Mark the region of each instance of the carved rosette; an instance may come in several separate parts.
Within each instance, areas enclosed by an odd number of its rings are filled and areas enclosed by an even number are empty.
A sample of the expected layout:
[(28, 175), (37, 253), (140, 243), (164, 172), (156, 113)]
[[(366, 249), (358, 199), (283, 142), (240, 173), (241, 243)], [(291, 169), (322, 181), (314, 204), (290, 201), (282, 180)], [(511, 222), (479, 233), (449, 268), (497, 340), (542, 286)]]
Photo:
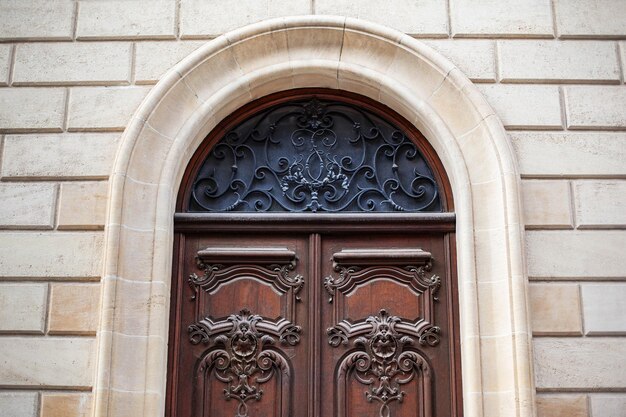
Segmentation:
[[(425, 409), (430, 408), (431, 369), (426, 359), (411, 347), (415, 344), (414, 334), (408, 334), (398, 329), (399, 325), (402, 321), (398, 316), (389, 315), (383, 308), (377, 316), (371, 316), (366, 319), (365, 323), (369, 329), (368, 333), (355, 339), (353, 343), (354, 351), (345, 356), (338, 368), (338, 415), (343, 416), (343, 399), (341, 383), (346, 384), (349, 376), (353, 375), (358, 382), (369, 387), (365, 394), (367, 401), (380, 403), (379, 417), (391, 417), (389, 404), (395, 401), (401, 403), (407, 393), (402, 390), (402, 386), (420, 377), (423, 393), (423, 402), (421, 406)], [(341, 341), (346, 345), (350, 336), (344, 329), (336, 326), (328, 330), (330, 344), (337, 347)]]
[[(204, 381), (210, 373), (219, 381), (227, 386), (223, 391), (225, 400), (234, 400), (238, 402), (235, 417), (248, 417), (248, 401), (261, 401), (263, 394), (262, 385), (270, 380), (276, 375), (280, 376), (282, 385), (288, 389), (290, 388), (291, 369), (288, 360), (275, 350), (269, 350), (265, 347), (275, 344), (275, 339), (261, 330), (259, 325), (264, 321), (261, 316), (255, 315), (244, 309), (238, 314), (234, 314), (228, 317), (229, 330), (226, 334), (212, 335), (190, 327), (191, 340), (202, 341), (212, 346), (200, 361), (197, 370), (197, 377)], [(289, 398), (289, 393), (284, 393)], [(286, 407), (291, 408), (288, 403)]]

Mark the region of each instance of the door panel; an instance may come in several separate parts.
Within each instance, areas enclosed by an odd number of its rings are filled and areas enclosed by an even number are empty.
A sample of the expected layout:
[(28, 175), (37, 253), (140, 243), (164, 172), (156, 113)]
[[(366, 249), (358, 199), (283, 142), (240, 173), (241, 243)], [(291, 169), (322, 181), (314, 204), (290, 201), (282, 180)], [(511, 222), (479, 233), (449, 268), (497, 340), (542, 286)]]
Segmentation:
[(169, 415), (178, 417), (229, 416), (268, 417), (272, 416), (403, 417), (458, 416), (459, 405), (455, 402), (457, 356), (452, 309), (454, 294), (451, 279), (449, 234), (440, 233), (425, 234), (379, 233), (374, 235), (359, 232), (314, 234), (301, 232), (251, 233), (237, 232), (228, 234), (192, 233), (179, 235), (177, 245), (179, 264), (174, 292), (179, 295), (171, 317), (179, 324), (172, 329), (170, 357)]
[(179, 353), (174, 359), (178, 366), (178, 398), (175, 416), (293, 416), (295, 391), (309, 383), (306, 378), (308, 334), (302, 331), (301, 325), (306, 319), (306, 310), (303, 306), (308, 284), (303, 277), (307, 275), (308, 247), (306, 236), (275, 236), (262, 238), (255, 236), (235, 236), (229, 237), (205, 235), (201, 237), (184, 239), (182, 248), (184, 263), (179, 280), (184, 282), (180, 308), (182, 325), (179, 330)]
[[(321, 306), (323, 328), (327, 329), (326, 342), (322, 344), (322, 380), (333, 383), (323, 385), (322, 397), (334, 399), (325, 403), (321, 415), (346, 416), (418, 417), (455, 415), (449, 400), (451, 364), (447, 328), (448, 319), (446, 303), (440, 295), (448, 290), (446, 240), (440, 235), (377, 235), (373, 238), (366, 234), (353, 234), (349, 236), (329, 236), (323, 239), (322, 247), (322, 275), (336, 286), (334, 293)], [(432, 403), (435, 392), (436, 404)], [(355, 256), (360, 251), (364, 256)]]

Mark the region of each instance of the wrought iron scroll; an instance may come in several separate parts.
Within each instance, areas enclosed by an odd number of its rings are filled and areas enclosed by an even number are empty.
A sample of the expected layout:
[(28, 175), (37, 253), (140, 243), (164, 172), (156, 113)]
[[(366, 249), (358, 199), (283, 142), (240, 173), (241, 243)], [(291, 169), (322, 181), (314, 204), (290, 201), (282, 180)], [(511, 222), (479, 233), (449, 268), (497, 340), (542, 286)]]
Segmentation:
[(442, 204), (433, 172), (416, 146), (399, 128), (368, 111), (350, 104), (313, 98), (305, 101), (293, 101), (275, 106), (251, 117), (224, 135), (204, 161), (192, 186), (192, 193), (188, 209), (192, 212), (263, 212), (268, 211), (291, 212), (393, 212), (397, 211), (418, 212), (442, 212)]
[[(223, 391), (225, 400), (234, 400), (238, 402), (235, 417), (248, 417), (248, 401), (261, 401), (263, 394), (262, 385), (272, 379), (275, 375), (279, 378), (283, 390), (289, 390), (291, 386), (291, 368), (287, 359), (277, 349), (267, 348), (275, 344), (275, 340), (272, 336), (261, 330), (260, 325), (264, 321), (262, 317), (244, 309), (240, 313), (229, 316), (226, 322), (221, 324), (227, 324), (227, 334), (222, 333), (216, 336), (212, 334), (207, 334), (206, 343), (210, 344), (210, 348), (204, 356), (200, 359), (196, 374), (197, 381), (196, 388), (199, 392), (195, 395), (195, 399), (202, 398), (201, 392), (207, 378), (212, 375), (220, 382), (226, 385)], [(283, 392), (282, 415), (291, 415), (291, 396), (289, 392)]]
[[(431, 369), (426, 359), (412, 347), (415, 341), (412, 336), (418, 336), (414, 333), (401, 331), (397, 326), (402, 322), (399, 317), (388, 314), (385, 310), (381, 310), (378, 316), (369, 316), (365, 321), (368, 333), (355, 339), (353, 343), (354, 350), (345, 356), (337, 368), (338, 377), (337, 394), (337, 415), (343, 417), (345, 412), (344, 388), (341, 384), (346, 384), (349, 376), (353, 375), (358, 382), (369, 387), (365, 392), (366, 401), (380, 403), (379, 417), (391, 417), (390, 403), (396, 401), (401, 404), (407, 393), (402, 390), (402, 386), (416, 379), (420, 380), (421, 391), (418, 400), (422, 409), (428, 411), (431, 407)], [(331, 345), (338, 346), (334, 343), (333, 334), (344, 333), (344, 330), (336, 327), (329, 329), (329, 341)], [(424, 415), (431, 415), (427, 411)]]

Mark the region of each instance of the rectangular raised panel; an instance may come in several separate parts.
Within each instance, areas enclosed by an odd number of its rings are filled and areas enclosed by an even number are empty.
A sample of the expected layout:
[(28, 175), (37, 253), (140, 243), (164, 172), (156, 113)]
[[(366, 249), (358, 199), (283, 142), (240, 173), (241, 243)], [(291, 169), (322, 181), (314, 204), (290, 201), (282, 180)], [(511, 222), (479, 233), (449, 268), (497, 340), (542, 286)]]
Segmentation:
[(260, 264), (289, 263), (295, 261), (296, 256), (295, 252), (286, 248), (276, 247), (210, 247), (205, 249), (198, 251), (198, 258), (206, 263), (225, 264), (249, 263)]
[(372, 249), (345, 249), (338, 252), (333, 255), (333, 262), (337, 265), (422, 265), (430, 261), (432, 257), (431, 253), (418, 248), (416, 249), (386, 249), (374, 248)]

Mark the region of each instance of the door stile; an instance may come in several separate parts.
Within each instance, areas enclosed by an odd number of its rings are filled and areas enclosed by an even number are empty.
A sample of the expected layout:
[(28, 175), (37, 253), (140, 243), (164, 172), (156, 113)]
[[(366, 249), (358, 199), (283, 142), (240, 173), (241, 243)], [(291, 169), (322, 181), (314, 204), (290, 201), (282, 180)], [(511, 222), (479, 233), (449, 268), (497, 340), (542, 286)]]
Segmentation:
[(460, 348), (461, 344), (460, 340), (459, 305), (458, 299), (459, 289), (459, 284), (457, 274), (456, 233), (448, 233), (444, 235), (444, 240), (446, 252), (446, 263), (445, 261), (446, 275), (449, 277), (448, 284), (451, 288), (446, 292), (448, 300), (449, 311), (448, 316), (448, 329), (454, 330), (453, 335), (450, 339), (449, 350), (449, 357), (452, 358), (451, 379), (454, 381), (450, 398), (453, 404), (452, 408), (458, 416), (463, 416), (461, 368)]
[(314, 308), (308, 310), (314, 312), (308, 315), (308, 331), (311, 335), (311, 339), (309, 361), (309, 377), (308, 417), (320, 417), (320, 387), (321, 383), (320, 360), (320, 350), (321, 336), (320, 315), (314, 313), (316, 309), (321, 307), (321, 272), (321, 234), (314, 233), (309, 235), (309, 265), (308, 269), (309, 277), (308, 282), (309, 302)]
[[(183, 274), (185, 239), (184, 233), (174, 233), (174, 267), (172, 271), (172, 293), (176, 297), (170, 300), (170, 317), (169, 340), (172, 341), (177, 339), (182, 323), (181, 315), (182, 315), (181, 305), (183, 296), (183, 285), (185, 281), (180, 278)], [(166, 397), (166, 415), (175, 416), (175, 405), (178, 400), (178, 390), (179, 386), (174, 382), (179, 380), (179, 371), (178, 360), (180, 353), (180, 343), (170, 343), (169, 355), (167, 359), (170, 364), (168, 367), (168, 386)]]

